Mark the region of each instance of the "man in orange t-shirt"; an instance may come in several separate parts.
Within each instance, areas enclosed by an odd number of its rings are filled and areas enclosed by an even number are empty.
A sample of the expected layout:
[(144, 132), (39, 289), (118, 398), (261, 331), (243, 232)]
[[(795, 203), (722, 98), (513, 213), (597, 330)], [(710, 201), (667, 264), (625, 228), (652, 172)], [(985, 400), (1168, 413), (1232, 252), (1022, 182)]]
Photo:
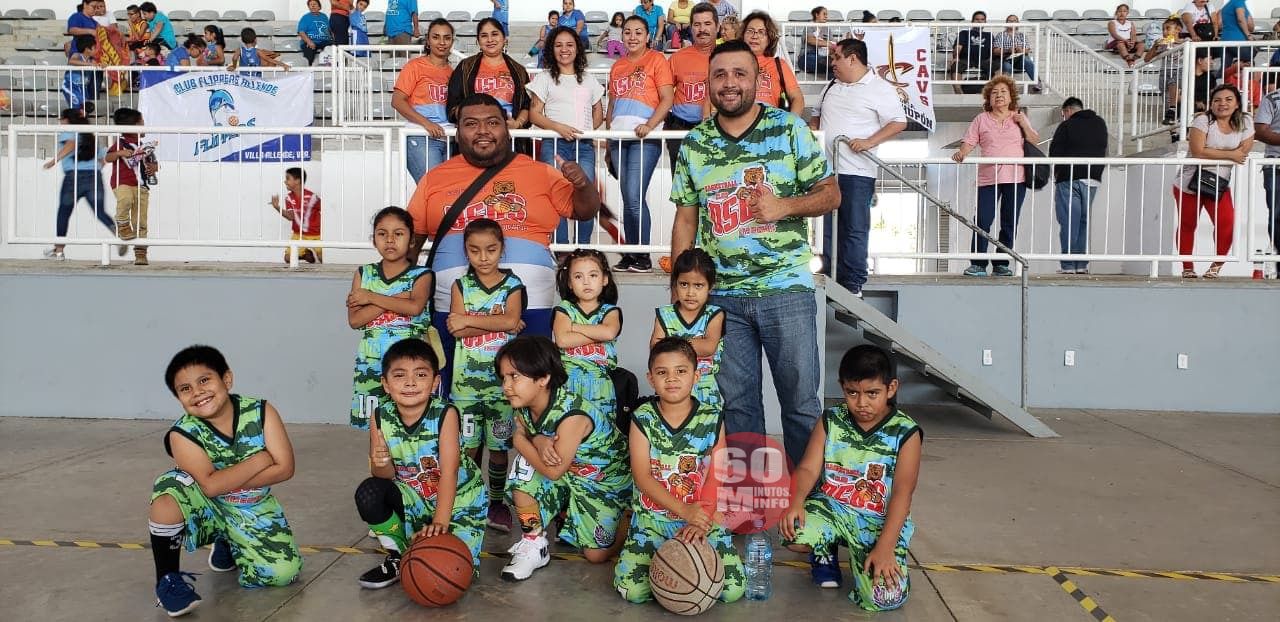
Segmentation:
[[(670, 57), (669, 62), (674, 82), (674, 104), (666, 119), (664, 130), (688, 130), (697, 125), (709, 115), (709, 101), (706, 95), (710, 53), (714, 47), (718, 28), (718, 17), (714, 5), (701, 1), (691, 10), (690, 23), (694, 45), (681, 48)], [(669, 140), (667, 146), (673, 167), (681, 141)]]
[[(433, 323), (439, 330), (447, 360), (453, 358), (453, 337), (446, 328), (452, 283), (468, 269), (462, 232), (468, 222), (482, 217), (494, 220), (500, 224), (506, 241), (501, 265), (514, 271), (526, 287), (526, 310), (522, 316), (528, 333), (551, 336), (551, 310), (556, 303), (555, 264), (549, 248), (551, 237), (563, 217), (585, 220), (594, 218), (601, 202), (596, 186), (576, 162), (562, 162), (559, 171), (520, 153), (479, 191), (440, 240), (434, 240), (439, 246), (431, 267), (435, 276)], [(426, 239), (436, 234), (450, 206), (484, 169), (497, 165), (511, 154), (511, 142), (502, 105), (489, 94), (472, 94), (459, 105), (457, 139), (460, 154), (427, 172), (407, 206), (414, 220), (415, 240), (409, 256), (417, 258)], [(448, 377), (444, 377), (444, 394), (449, 395)]]

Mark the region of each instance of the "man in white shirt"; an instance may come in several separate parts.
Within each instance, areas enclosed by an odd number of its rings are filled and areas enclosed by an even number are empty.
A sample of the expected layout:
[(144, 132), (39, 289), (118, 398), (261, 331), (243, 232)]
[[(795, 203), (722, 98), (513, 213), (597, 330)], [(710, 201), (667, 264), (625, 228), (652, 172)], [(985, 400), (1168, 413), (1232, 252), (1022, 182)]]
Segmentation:
[[(867, 259), (870, 210), (878, 171), (876, 165), (860, 153), (873, 151), (880, 144), (906, 129), (907, 121), (898, 91), (868, 68), (866, 43), (849, 37), (840, 42), (830, 52), (830, 66), (835, 78), (822, 93), (811, 126), (822, 131), (837, 174), (841, 197), (838, 213), (838, 231), (835, 249), (838, 266), (833, 269), (828, 260), (823, 272), (833, 273), (837, 282), (858, 296), (867, 279)], [(831, 217), (828, 213), (824, 223), (824, 251), (829, 258), (832, 251)]]
[[(1258, 107), (1254, 121), (1255, 138), (1266, 145), (1264, 156), (1268, 158), (1280, 158), (1280, 89), (1275, 89), (1264, 95)], [(1268, 214), (1268, 229), (1276, 252), (1280, 254), (1280, 165), (1269, 165), (1262, 167), (1263, 183)], [(1278, 263), (1276, 277), (1280, 279), (1280, 263)]]

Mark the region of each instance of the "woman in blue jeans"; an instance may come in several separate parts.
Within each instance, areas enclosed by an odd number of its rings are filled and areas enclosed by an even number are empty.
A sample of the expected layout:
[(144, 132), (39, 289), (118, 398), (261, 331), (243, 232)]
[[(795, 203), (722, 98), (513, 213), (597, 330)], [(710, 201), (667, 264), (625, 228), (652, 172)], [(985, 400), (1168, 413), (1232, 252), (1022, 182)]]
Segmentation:
[[(622, 37), (626, 53), (612, 65), (609, 80), (608, 124), (610, 129), (632, 131), (638, 139), (644, 139), (652, 130), (660, 130), (674, 100), (674, 81), (668, 62), (662, 54), (647, 48), (649, 37), (648, 23), (642, 18), (634, 15), (624, 21)], [(646, 195), (653, 174), (663, 149), (661, 140), (616, 140), (609, 143), (609, 157), (621, 184), (624, 207), (624, 232), (626, 244), (650, 244), (650, 217)], [(653, 271), (649, 254), (627, 253), (613, 269), (621, 271), (642, 272)]]
[[(576, 32), (571, 27), (553, 28), (548, 34), (542, 53), (542, 65), (548, 69), (534, 77), (527, 88), (531, 95), (530, 118), (535, 126), (558, 133), (561, 138), (541, 140), (537, 159), (558, 169), (558, 160), (579, 162), (590, 181), (595, 182), (595, 144), (589, 139), (580, 139), (581, 132), (596, 129), (603, 121), (603, 87), (594, 76), (586, 73), (587, 61), (585, 50)], [(562, 218), (554, 236), (554, 243), (590, 243), (592, 228), (591, 221), (576, 223), (576, 236), (569, 236), (569, 220)]]
[[(64, 173), (59, 194), (59, 204), (56, 223), (56, 236), (60, 238), (67, 235), (71, 216), (75, 207), (81, 199), (86, 200), (98, 220), (114, 235), (116, 230), (114, 217), (107, 215), (104, 188), (98, 166), (100, 157), (105, 156), (105, 150), (98, 150), (95, 135), (88, 133), (65, 132), (58, 134), (59, 150), (55, 156), (43, 165), (46, 170), (60, 163)], [(59, 123), (63, 125), (84, 125), (88, 123), (81, 110), (73, 108), (62, 110)], [(44, 252), (46, 257), (59, 260), (65, 259), (64, 244), (55, 244), (53, 248)]]

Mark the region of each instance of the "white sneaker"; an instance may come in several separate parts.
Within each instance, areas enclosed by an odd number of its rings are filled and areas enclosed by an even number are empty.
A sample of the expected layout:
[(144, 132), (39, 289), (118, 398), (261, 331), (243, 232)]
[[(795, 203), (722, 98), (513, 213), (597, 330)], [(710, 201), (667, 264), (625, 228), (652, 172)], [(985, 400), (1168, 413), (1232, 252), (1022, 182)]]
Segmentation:
[(508, 550), (512, 555), (510, 562), (502, 570), (501, 576), (504, 580), (513, 581), (521, 581), (530, 577), (534, 571), (547, 565), (549, 560), (548, 542), (544, 534), (540, 534), (535, 538), (522, 537)]
[(48, 259), (59, 261), (65, 260), (65, 256), (64, 251), (57, 250), (51, 249), (44, 250), (43, 256)]

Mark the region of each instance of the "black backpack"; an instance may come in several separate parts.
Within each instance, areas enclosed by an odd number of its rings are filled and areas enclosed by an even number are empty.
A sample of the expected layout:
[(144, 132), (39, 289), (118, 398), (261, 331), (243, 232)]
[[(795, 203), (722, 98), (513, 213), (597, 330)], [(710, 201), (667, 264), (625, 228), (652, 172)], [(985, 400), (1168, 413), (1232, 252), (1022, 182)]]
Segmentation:
[(614, 367), (608, 372), (615, 391), (616, 401), (615, 424), (625, 439), (629, 432), (632, 415), (635, 409), (642, 402), (639, 398), (639, 386), (637, 378), (633, 373), (622, 367)]

